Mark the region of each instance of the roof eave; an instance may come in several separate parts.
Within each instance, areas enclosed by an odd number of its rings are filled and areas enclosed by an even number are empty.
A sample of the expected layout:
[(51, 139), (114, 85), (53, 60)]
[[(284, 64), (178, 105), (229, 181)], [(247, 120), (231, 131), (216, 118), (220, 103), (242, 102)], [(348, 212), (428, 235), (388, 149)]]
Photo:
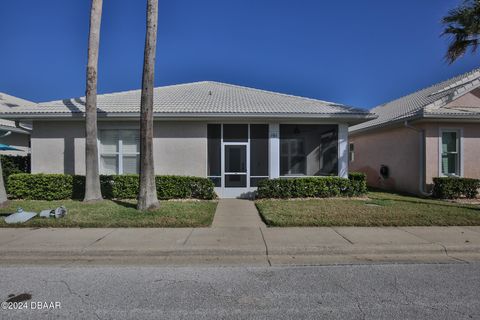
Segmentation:
[(355, 135), (369, 131), (386, 128), (391, 126), (395, 126), (406, 121), (418, 120), (423, 118), (424, 117), (420, 114), (414, 114), (409, 116), (400, 118), (394, 120), (388, 121), (370, 126), (354, 130), (349, 130), (349, 134), (351, 135)]
[[(280, 119), (338, 119), (346, 122), (350, 124), (357, 124), (372, 120), (376, 118), (375, 114), (367, 113), (313, 113), (309, 114), (303, 113), (154, 113), (154, 118), (181, 119), (207, 119), (236, 118), (240, 117), (250, 119), (254, 118), (263, 119), (267, 118)], [(84, 118), (84, 113), (20, 113), (14, 114), (3, 114), (1, 118), (9, 119), (36, 120), (41, 119), (45, 120), (54, 119), (80, 119)], [(98, 113), (98, 119), (104, 119), (108, 118), (115, 119), (138, 119), (141, 114), (128, 112), (124, 113), (114, 112), (116, 113), (104, 113)]]
[(436, 119), (440, 120), (445, 119), (468, 120), (466, 121), (476, 120), (480, 120), (480, 114), (451, 114), (437, 113), (433, 113), (429, 112), (431, 113), (425, 113), (424, 112), (423, 117), (429, 119)]

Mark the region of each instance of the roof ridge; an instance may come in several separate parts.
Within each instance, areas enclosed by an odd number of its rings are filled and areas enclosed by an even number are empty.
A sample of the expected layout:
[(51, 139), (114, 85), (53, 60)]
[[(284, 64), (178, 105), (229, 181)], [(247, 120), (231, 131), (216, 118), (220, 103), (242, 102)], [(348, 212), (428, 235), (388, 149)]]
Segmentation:
[(8, 97), (11, 98), (21, 100), (26, 102), (30, 104), (36, 104), (38, 103), (27, 99), (25, 99), (20, 97), (14, 96), (10, 94), (3, 92), (0, 91), (0, 98), (3, 95)]
[[(121, 91), (104, 93), (100, 94), (97, 94), (97, 98), (100, 97), (116, 95), (132, 93), (133, 92), (140, 91), (143, 89), (139, 88), (137, 89), (132, 89)], [(174, 87), (184, 86), (206, 82), (214, 82), (212, 81), (193, 81), (195, 82), (181, 83), (173, 84), (162, 86), (160, 86), (154, 87), (154, 91), (156, 89)], [(83, 95), (85, 96), (80, 96), (76, 97), (59, 99), (41, 102), (40, 102), (36, 104), (42, 105), (65, 100), (71, 100), (84, 98), (87, 96)]]
[(213, 83), (226, 86), (245, 89), (253, 91), (261, 92), (273, 95), (277, 95), (286, 97), (297, 98), (305, 100), (324, 103), (337, 106), (350, 107), (350, 106), (329, 101), (313, 98), (301, 96), (290, 94), (279, 92), (272, 91), (264, 89), (260, 89), (247, 86), (240, 85), (222, 82), (214, 81), (199, 81), (202, 82), (206, 82)]

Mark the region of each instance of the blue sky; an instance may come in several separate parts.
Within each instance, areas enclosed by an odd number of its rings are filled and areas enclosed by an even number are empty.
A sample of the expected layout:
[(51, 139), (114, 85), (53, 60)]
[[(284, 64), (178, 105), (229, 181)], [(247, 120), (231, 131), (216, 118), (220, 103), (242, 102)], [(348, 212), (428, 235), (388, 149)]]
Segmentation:
[[(214, 80), (332, 101), (368, 108), (401, 96), (436, 82), (477, 67), (480, 55), (468, 55), (451, 66), (443, 60), (448, 41), (440, 37), (442, 16), (459, 4), (461, 0), (407, 0), (401, 1), (367, 0), (322, 1), (314, 0), (160, 0), (156, 76), (156, 86), (205, 80)], [(35, 101), (47, 101), (84, 95), (90, 0), (25, 0), (21, 1), (3, 1), (0, 10), (0, 91)], [(143, 57), (146, 0), (104, 0), (99, 67), (99, 94), (140, 88)]]

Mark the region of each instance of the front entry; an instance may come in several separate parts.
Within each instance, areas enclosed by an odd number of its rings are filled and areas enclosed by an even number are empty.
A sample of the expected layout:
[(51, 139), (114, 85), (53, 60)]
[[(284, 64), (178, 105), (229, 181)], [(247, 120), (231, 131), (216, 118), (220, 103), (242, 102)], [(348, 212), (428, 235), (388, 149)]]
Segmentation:
[(223, 148), (223, 168), (222, 172), (224, 185), (222, 196), (226, 198), (237, 197), (247, 197), (249, 189), (248, 182), (249, 178), (248, 147), (248, 143), (240, 143), (230, 144), (224, 143)]
[(268, 124), (208, 124), (208, 177), (214, 182), (216, 187), (215, 191), (222, 198), (242, 198), (251, 197), (256, 188), (259, 181), (268, 177)]
[(247, 167), (248, 169), (247, 160), (247, 145), (236, 145), (224, 144), (224, 170), (225, 188), (247, 188)]

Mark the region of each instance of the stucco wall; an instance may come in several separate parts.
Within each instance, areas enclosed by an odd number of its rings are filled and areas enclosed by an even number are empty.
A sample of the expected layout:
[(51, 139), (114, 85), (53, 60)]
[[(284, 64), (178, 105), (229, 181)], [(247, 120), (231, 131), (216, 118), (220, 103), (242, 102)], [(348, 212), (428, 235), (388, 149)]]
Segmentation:
[[(28, 154), (29, 152), (29, 141), (30, 137), (28, 134), (24, 134), (15, 132), (12, 132), (11, 134), (5, 137), (0, 138), (0, 143), (9, 145), (22, 151), (0, 151), (0, 154), (7, 155), (19, 155), (24, 156)], [(0, 134), (4, 134), (7, 132), (3, 130)]]
[[(163, 122), (157, 121), (154, 125), (154, 161), (156, 174), (165, 174), (206, 176), (207, 140), (207, 128), (206, 123), (192, 122)], [(51, 121), (34, 121), (31, 141), (32, 155), (32, 173), (64, 173), (85, 175), (85, 150), (84, 123), (80, 121), (67, 121), (63, 122)], [(133, 128), (138, 127), (138, 122), (124, 122), (99, 121), (98, 128)]]
[[(350, 143), (354, 143), (355, 155), (354, 161), (350, 163), (349, 171), (358, 171), (366, 173), (369, 186), (412, 193), (419, 193), (419, 146), (420, 140), (418, 132), (407, 128), (402, 127), (400, 128), (390, 129), (357, 135), (350, 136)], [(379, 173), (381, 165), (385, 165), (389, 167), (389, 179), (383, 179)]]
[(55, 121), (35, 121), (33, 124), (33, 129), (31, 137), (31, 169), (32, 173), (57, 173), (80, 174), (85, 174), (85, 159), (84, 152), (85, 148), (84, 129), (83, 123), (79, 121), (67, 121), (63, 122)]
[(421, 126), (425, 129), (426, 137), (426, 184), (432, 184), (432, 178), (439, 176), (439, 133), (441, 129), (460, 129), (463, 133), (463, 165), (464, 177), (475, 178), (480, 178), (480, 124), (476, 123), (466, 123), (444, 122), (438, 123), (426, 123)]
[(198, 122), (169, 122), (157, 121), (154, 125), (154, 141), (155, 163), (155, 170), (156, 174), (169, 174), (198, 176), (205, 177), (207, 173), (207, 124)]

